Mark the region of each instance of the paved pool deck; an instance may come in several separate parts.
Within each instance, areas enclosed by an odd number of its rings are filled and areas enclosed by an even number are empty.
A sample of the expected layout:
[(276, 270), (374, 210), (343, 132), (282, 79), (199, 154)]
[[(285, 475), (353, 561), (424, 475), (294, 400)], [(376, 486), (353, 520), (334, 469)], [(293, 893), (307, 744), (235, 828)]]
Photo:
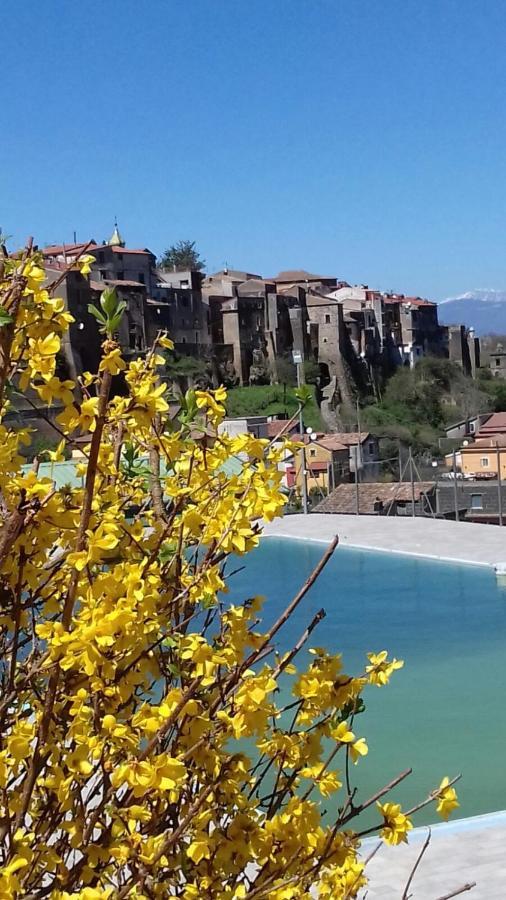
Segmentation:
[[(264, 525), (264, 534), (327, 544), (337, 533), (341, 545), (369, 550), (405, 554), (457, 563), (490, 566), (506, 572), (506, 527), (417, 518), (359, 516), (323, 514), (289, 516)], [(506, 900), (506, 811), (433, 825), (430, 845), (417, 870), (409, 891), (412, 900), (441, 900), (468, 883), (477, 883), (473, 890), (457, 895), (475, 900)], [(408, 845), (392, 848), (383, 845), (368, 865), (370, 883), (362, 898), (369, 900), (401, 900), (408, 879), (427, 834), (425, 827), (413, 830)], [(365, 859), (379, 842), (376, 837), (363, 842), (363, 854)]]
[(361, 516), (313, 513), (306, 516), (299, 514), (286, 516), (271, 523), (265, 523), (263, 534), (297, 539), (327, 543), (337, 534), (342, 545), (359, 548), (394, 553), (399, 553), (453, 562), (498, 567), (506, 572), (506, 528), (493, 525), (407, 517)]
[[(416, 900), (437, 900), (464, 886), (475, 882), (475, 888), (458, 896), (468, 897), (472, 900), (506, 900), (506, 812), (499, 812), (483, 816), (437, 824), (431, 828), (431, 841), (416, 871), (409, 893)], [(400, 900), (411, 872), (428, 833), (428, 828), (417, 828), (411, 833), (409, 844), (393, 848), (382, 845), (367, 867), (370, 882), (367, 891), (367, 900)], [(363, 855), (365, 859), (379, 842), (374, 838), (363, 842)]]

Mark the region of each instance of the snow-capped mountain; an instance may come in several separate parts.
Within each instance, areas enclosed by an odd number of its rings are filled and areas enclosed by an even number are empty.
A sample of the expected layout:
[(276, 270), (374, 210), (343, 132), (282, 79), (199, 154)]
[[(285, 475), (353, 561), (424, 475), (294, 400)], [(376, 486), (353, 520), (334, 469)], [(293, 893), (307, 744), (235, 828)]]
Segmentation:
[(506, 291), (494, 289), (478, 289), (438, 302), (438, 316), (440, 324), (464, 324), (475, 329), (476, 335), (481, 336), (492, 333), (506, 334)]

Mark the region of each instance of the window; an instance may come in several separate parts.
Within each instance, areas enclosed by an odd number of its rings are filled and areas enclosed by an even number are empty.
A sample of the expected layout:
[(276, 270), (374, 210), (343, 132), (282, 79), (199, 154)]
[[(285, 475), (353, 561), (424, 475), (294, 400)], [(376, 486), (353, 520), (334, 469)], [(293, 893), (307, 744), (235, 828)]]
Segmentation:
[(183, 295), (179, 298), (182, 306), (187, 308), (189, 304), (188, 303), (188, 297), (187, 297)]
[(500, 358), (495, 358), (495, 364), (496, 366), (500, 366)]
[(371, 455), (374, 454), (375, 450), (375, 443), (372, 441), (370, 441), (368, 445), (369, 454)]
[(325, 314), (325, 324), (330, 324), (331, 320), (331, 318), (330, 314)]
[(117, 255), (118, 257), (118, 261), (123, 261), (123, 255), (122, 253), (118, 253)]
[(138, 281), (143, 284), (145, 283), (145, 276), (143, 272), (139, 272), (141, 273), (138, 273)]
[(101, 270), (99, 271), (100, 277), (103, 281), (104, 280), (107, 278), (107, 274), (106, 270)]
[(470, 433), (475, 433), (476, 425), (474, 422), (470, 422), (469, 425), (469, 429)]
[(98, 255), (99, 263), (104, 263), (105, 257), (104, 252), (102, 251), (100, 251)]
[(180, 281), (180, 287), (183, 289), (188, 289), (189, 287), (189, 281), (184, 279)]
[(125, 271), (121, 270), (117, 272), (117, 279), (119, 280), (123, 280), (124, 278), (124, 272)]
[(480, 460), (480, 466), (483, 468), (489, 467), (489, 458), (487, 457), (482, 457)]
[(310, 455), (311, 457), (315, 457), (316, 455), (316, 450), (315, 448), (311, 448), (310, 451)]
[(483, 509), (483, 494), (471, 494), (470, 501), (471, 509), (478, 510)]

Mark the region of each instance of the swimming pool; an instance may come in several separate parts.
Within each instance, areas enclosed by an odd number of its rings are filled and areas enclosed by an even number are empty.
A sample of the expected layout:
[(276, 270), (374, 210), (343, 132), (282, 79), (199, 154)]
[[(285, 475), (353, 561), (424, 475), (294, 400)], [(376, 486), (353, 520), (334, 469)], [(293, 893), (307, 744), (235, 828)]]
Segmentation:
[[(371, 751), (353, 773), (362, 800), (410, 765), (414, 773), (391, 795), (409, 806), (422, 799), (443, 775), (463, 774), (459, 789), (461, 805), (454, 816), (470, 816), (506, 808), (506, 590), (497, 584), (492, 568), (451, 564), (410, 557), (339, 547), (321, 576), (279, 636), (283, 650), (298, 638), (314, 614), (323, 606), (328, 615), (311, 637), (311, 645), (343, 653), (345, 671), (356, 674), (363, 670), (366, 652), (384, 650), (405, 660), (405, 667), (394, 675), (388, 688), (370, 688), (365, 692), (366, 712), (356, 719), (355, 733), (366, 737)], [(245, 568), (233, 575), (230, 582), (232, 599), (238, 601), (253, 593), (266, 595), (263, 618), (267, 626), (293, 596), (323, 553), (324, 545), (271, 537), (263, 539), (260, 547), (243, 560)], [(417, 815), (416, 824), (435, 820), (433, 807)]]

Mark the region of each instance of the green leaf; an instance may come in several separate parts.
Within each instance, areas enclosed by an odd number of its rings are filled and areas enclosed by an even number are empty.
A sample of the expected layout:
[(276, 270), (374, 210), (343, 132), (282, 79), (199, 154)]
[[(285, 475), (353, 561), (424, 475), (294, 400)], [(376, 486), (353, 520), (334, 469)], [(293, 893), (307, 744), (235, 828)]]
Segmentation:
[(2, 307), (0, 307), (0, 327), (4, 327), (6, 325), (10, 324), (13, 320), (11, 315)]
[(313, 393), (311, 388), (307, 385), (301, 385), (299, 388), (295, 389), (294, 394), (296, 398), (303, 406), (312, 400)]
[(107, 288), (101, 293), (100, 300), (100, 304), (105, 314), (109, 318), (116, 313), (118, 302), (117, 292), (115, 288)]
[(88, 304), (88, 312), (92, 315), (103, 325), (105, 325), (107, 320), (100, 310), (92, 304)]

